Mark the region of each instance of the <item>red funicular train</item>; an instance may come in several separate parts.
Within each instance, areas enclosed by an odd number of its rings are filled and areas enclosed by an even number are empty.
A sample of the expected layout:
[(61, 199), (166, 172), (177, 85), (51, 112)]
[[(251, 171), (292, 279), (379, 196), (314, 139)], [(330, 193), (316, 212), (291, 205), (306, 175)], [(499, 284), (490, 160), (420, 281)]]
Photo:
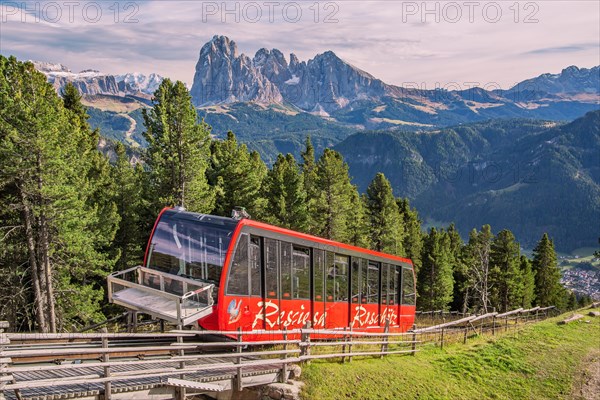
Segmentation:
[(355, 330), (382, 330), (389, 318), (391, 332), (407, 331), (413, 324), (415, 313), (415, 281), (412, 262), (406, 259), (361, 248), (277, 227), (249, 219), (234, 219), (187, 212), (180, 208), (167, 209), (161, 212), (155, 224), (145, 256), (144, 267), (201, 281), (215, 285), (213, 312), (198, 321), (199, 326), (205, 329), (222, 331), (249, 330), (273, 330), (301, 328), (309, 322), (314, 329), (333, 329), (351, 327)]

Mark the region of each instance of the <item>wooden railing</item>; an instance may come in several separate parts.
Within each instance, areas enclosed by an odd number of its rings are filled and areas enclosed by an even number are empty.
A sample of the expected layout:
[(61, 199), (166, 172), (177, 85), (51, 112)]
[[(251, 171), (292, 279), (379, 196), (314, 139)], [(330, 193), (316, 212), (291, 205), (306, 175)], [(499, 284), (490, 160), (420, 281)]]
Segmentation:
[[(177, 387), (177, 396), (183, 399), (187, 387), (200, 387), (206, 392), (229, 389), (240, 390), (247, 386), (288, 380), (291, 364), (321, 359), (336, 359), (342, 362), (349, 362), (358, 357), (382, 357), (395, 354), (415, 354), (422, 345), (432, 344), (441, 346), (453, 342), (466, 342), (469, 336), (488, 334), (495, 335), (513, 330), (526, 323), (546, 318), (554, 311), (554, 307), (541, 308), (537, 307), (528, 310), (518, 309), (510, 312), (468, 316), (457, 320), (404, 333), (374, 332), (354, 331), (350, 328), (329, 330), (308, 328), (277, 331), (198, 331), (178, 330), (165, 333), (86, 333), (59, 334), (0, 333), (0, 399), (4, 395), (11, 398), (28, 397), (25, 392), (37, 389), (50, 393), (83, 384), (94, 387), (108, 399), (115, 390), (122, 390), (127, 382), (146, 380), (147, 385)], [(219, 335), (225, 339), (218, 342), (202, 341), (206, 335)], [(0, 323), (0, 328), (7, 329), (7, 323)], [(263, 374), (265, 379), (256, 379)]]

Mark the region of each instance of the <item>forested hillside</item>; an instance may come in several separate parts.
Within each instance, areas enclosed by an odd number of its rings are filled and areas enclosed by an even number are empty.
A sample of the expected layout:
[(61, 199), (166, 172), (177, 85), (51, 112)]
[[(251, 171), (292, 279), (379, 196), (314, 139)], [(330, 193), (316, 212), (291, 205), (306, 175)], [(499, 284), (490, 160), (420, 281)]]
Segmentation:
[(473, 227), (487, 222), (500, 229), (509, 228), (521, 239), (524, 246), (531, 248), (543, 232), (551, 233), (559, 250), (570, 251), (578, 247), (595, 245), (598, 225), (590, 222), (600, 220), (600, 113), (595, 110), (569, 124), (530, 120), (496, 120), (430, 132), (387, 131), (359, 133), (350, 137), (335, 147), (348, 161), (351, 175), (360, 190), (364, 190), (373, 174), (381, 171), (390, 179), (395, 195), (409, 198), (423, 216), (436, 221), (454, 221), (463, 236)]
[[(234, 207), (245, 207), (253, 218), (292, 229), (413, 259), (418, 276), (418, 305), (419, 309), (505, 310), (519, 306), (554, 305), (565, 310), (590, 301), (561, 287), (553, 239), (544, 233), (538, 243), (531, 260), (521, 254), (518, 239), (511, 231), (485, 225), (471, 232), (465, 244), (454, 225), (422, 233), (422, 220), (407, 198), (397, 197), (384, 173), (374, 171), (363, 195), (351, 181), (349, 167), (341, 153), (328, 147), (318, 155), (309, 137), (305, 140), (300, 157), (279, 154), (271, 167), (230, 132), (224, 140), (211, 138), (211, 126), (199, 119), (188, 90), (181, 81), (162, 80), (148, 109), (141, 110), (147, 148), (141, 151), (141, 161), (132, 163), (124, 144), (111, 142), (112, 149), (99, 151), (101, 130), (91, 130), (87, 111), (75, 86), (66, 84), (59, 96), (32, 64), (0, 56), (0, 305), (0, 317), (16, 329), (48, 332), (78, 330), (115, 312), (104, 300), (105, 278), (110, 272), (141, 264), (144, 247), (158, 212), (165, 206), (183, 205), (190, 211), (229, 216)], [(504, 136), (485, 139), (489, 142), (518, 142), (518, 134), (509, 130)], [(594, 144), (598, 133), (591, 134), (568, 143)], [(566, 135), (575, 135), (581, 121), (560, 129)], [(577, 158), (584, 164), (594, 159), (592, 154)], [(446, 146), (440, 143), (433, 147), (442, 154)], [(454, 137), (458, 146), (468, 146)], [(559, 138), (554, 143), (566, 146)], [(474, 135), (471, 141), (483, 140)]]

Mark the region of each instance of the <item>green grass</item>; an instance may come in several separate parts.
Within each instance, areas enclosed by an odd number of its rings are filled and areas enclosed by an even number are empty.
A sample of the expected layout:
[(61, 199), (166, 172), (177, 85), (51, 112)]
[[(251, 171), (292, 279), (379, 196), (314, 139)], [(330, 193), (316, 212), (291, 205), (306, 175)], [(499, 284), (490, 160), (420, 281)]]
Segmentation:
[(559, 318), (552, 319), (525, 328), (517, 334), (510, 333), (494, 339), (488, 336), (470, 340), (467, 345), (458, 344), (447, 346), (442, 350), (431, 345), (425, 347), (415, 356), (388, 356), (383, 359), (363, 359), (344, 364), (332, 362), (314, 362), (303, 368), (303, 379), (306, 385), (302, 395), (304, 399), (488, 399), (572, 399), (573, 384), (581, 373), (584, 359), (600, 346), (600, 319), (591, 318), (591, 323), (578, 322), (560, 326), (556, 324)]

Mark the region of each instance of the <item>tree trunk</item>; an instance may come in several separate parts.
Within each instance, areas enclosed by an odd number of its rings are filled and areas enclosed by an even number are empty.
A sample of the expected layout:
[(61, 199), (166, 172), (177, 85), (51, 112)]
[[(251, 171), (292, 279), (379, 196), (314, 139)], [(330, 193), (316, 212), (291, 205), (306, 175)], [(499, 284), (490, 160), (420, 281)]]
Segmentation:
[(466, 314), (468, 308), (469, 296), (469, 287), (467, 286), (465, 290), (465, 292), (463, 302), (463, 308), (462, 310), (463, 314)]
[(33, 227), (31, 211), (27, 203), (26, 197), (22, 189), (19, 186), (19, 191), (22, 203), (23, 203), (23, 215), (25, 220), (25, 224), (30, 267), (31, 271), (34, 293), (35, 305), (37, 309), (36, 316), (36, 320), (39, 330), (44, 333), (48, 333), (48, 327), (46, 317), (46, 311), (45, 296), (42, 292), (43, 282), (41, 282), (43, 274), (40, 274), (39, 267), (36, 256), (36, 246)]
[[(52, 268), (50, 259), (49, 242), (49, 235), (45, 210), (43, 210), (39, 218), (40, 232), (40, 242), (38, 242), (41, 261), (41, 271), (45, 276), (47, 304), (46, 303), (47, 320), (51, 333), (56, 333), (56, 325), (55, 302), (53, 286)], [(39, 153), (37, 157), (38, 191), (39, 189), (40, 203), (43, 205), (45, 201), (42, 193), (44, 185), (42, 174), (42, 163), (41, 156)]]
[(56, 333), (56, 323), (55, 300), (53, 286), (52, 267), (49, 255), (49, 246), (48, 229), (45, 215), (43, 213), (40, 219), (40, 242), (43, 271), (45, 276), (47, 288), (46, 292), (47, 298), (47, 308), (49, 328), (52, 333)]

